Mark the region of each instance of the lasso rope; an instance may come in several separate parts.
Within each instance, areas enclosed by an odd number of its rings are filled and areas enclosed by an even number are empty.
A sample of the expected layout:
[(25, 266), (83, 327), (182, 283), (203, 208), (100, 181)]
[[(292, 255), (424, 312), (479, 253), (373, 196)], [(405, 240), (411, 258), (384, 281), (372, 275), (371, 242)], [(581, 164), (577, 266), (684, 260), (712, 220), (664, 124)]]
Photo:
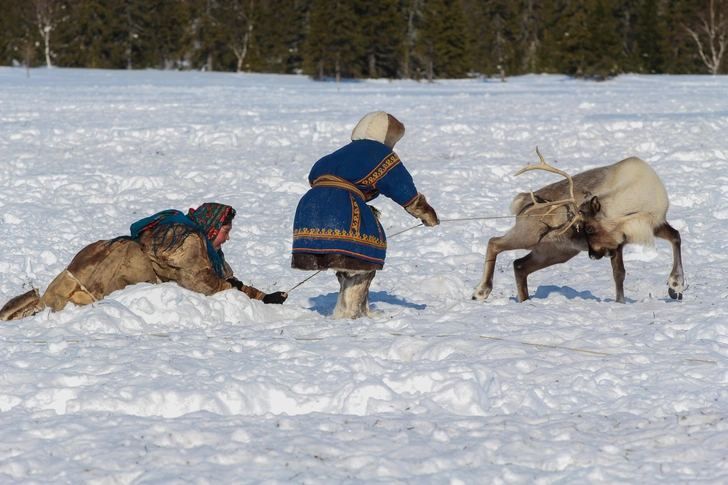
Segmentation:
[[(529, 215), (521, 216), (512, 215), (508, 216), (475, 217), (447, 219), (440, 219), (440, 222), (449, 222), (470, 221), (479, 220), (502, 219), (520, 217), (541, 217), (541, 215)], [(313, 274), (300, 282), (286, 292), (287, 294), (299, 287), (318, 274), (326, 270), (318, 270)], [(388, 240), (396, 236), (412, 230), (425, 224), (421, 223), (388, 236)], [(548, 214), (552, 216), (556, 214)]]

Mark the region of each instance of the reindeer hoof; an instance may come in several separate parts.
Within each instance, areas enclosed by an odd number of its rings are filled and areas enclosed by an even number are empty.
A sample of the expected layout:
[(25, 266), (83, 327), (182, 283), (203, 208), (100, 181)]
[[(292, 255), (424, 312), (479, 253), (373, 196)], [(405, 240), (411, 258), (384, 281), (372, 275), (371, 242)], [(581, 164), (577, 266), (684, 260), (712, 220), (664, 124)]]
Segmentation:
[(489, 294), (485, 294), (476, 292), (472, 295), (471, 299), (475, 301), (483, 301), (487, 299), (488, 295)]
[(683, 296), (682, 293), (678, 293), (677, 291), (672, 288), (668, 288), (668, 292), (670, 297), (673, 299), (682, 300)]

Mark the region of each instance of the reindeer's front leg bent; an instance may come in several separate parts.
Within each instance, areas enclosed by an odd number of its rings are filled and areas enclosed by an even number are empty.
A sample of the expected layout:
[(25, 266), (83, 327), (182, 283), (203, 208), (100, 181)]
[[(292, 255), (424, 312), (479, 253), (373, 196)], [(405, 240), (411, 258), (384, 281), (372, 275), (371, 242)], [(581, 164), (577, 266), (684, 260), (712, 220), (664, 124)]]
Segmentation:
[(543, 247), (538, 247), (522, 258), (515, 260), (513, 264), (519, 301), (522, 302), (529, 299), (529, 295), (527, 279), (530, 274), (546, 267), (566, 262), (576, 256), (580, 251), (576, 249), (568, 249), (545, 246)]
[(482, 301), (486, 299), (492, 291), (494, 270), (497, 256), (503, 251), (509, 249), (503, 247), (502, 243), (506, 236), (501, 237), (494, 237), (489, 240), (487, 248), (485, 262), (483, 278), (476, 288), (472, 298), (474, 300)]
[(667, 240), (671, 244), (673, 251), (673, 266), (668, 281), (669, 288), (668, 289), (669, 296), (674, 299), (682, 300), (682, 296), (684, 285), (684, 276), (681, 255), (681, 237), (678, 231), (673, 228), (666, 222), (655, 231), (655, 236)]
[(623, 284), (626, 274), (623, 258), (623, 245), (619, 245), (616, 250), (613, 257), (611, 259), (611, 263), (616, 292), (615, 301), (618, 303), (625, 303), (624, 298), (624, 289)]

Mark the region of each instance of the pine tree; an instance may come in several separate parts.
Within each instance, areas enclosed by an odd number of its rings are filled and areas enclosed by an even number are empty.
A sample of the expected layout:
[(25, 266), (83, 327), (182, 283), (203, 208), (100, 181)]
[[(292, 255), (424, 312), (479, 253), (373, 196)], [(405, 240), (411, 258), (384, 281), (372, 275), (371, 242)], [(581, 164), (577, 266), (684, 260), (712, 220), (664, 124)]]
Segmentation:
[[(260, 9), (254, 0), (218, 0), (219, 6), (216, 17), (221, 27), (221, 42), (224, 46), (222, 51), (219, 55), (219, 62), (223, 70), (234, 70), (241, 73), (244, 68), (250, 69), (250, 53), (253, 49), (258, 19)], [(233, 67), (227, 60), (233, 61), (229, 53), (234, 55)]]
[(361, 25), (361, 35), (362, 45), (366, 58), (366, 71), (370, 78), (383, 77), (393, 78), (397, 77), (400, 60), (403, 54), (405, 43), (406, 26), (405, 21), (399, 10), (399, 0), (356, 0), (356, 7), (357, 16)]
[(110, 39), (112, 38), (107, 0), (79, 0), (70, 5), (70, 11), (71, 21), (64, 23), (59, 32), (59, 41), (62, 45), (57, 52), (58, 65), (66, 67), (95, 68), (111, 68), (112, 66), (108, 63)]
[(192, 68), (211, 71), (215, 70), (221, 65), (220, 58), (224, 56), (225, 42), (224, 24), (220, 20), (222, 13), (218, 0), (189, 0), (185, 5), (189, 10), (188, 21), (183, 34), (183, 44), (185, 51), (185, 55)]
[(695, 8), (695, 2), (692, 0), (666, 0), (665, 9), (665, 24), (667, 43), (667, 49), (665, 61), (665, 72), (677, 74), (685, 74), (695, 72), (700, 72), (700, 62), (699, 57), (692, 47), (690, 37), (684, 27), (689, 20)]
[(435, 77), (444, 78), (457, 78), (466, 77), (471, 65), (471, 43), (463, 10), (459, 0), (428, 0), (425, 5), (421, 29), (419, 33), (418, 46), (419, 55), (424, 62), (428, 81), (432, 82)]
[(551, 73), (557, 73), (562, 72), (562, 66), (564, 65), (565, 43), (568, 39), (567, 34), (568, 30), (563, 19), (565, 15), (564, 13), (565, 5), (562, 0), (543, 0), (540, 4), (538, 19), (540, 42), (537, 47), (537, 53), (536, 72)]
[(6, 1), (0, 1), (0, 65), (11, 65), (15, 62), (24, 64), (28, 67), (36, 66), (40, 61), (38, 50), (35, 46), (35, 42), (38, 38), (37, 28), (34, 24), (35, 14), (31, 2)]
[(303, 46), (306, 38), (311, 0), (259, 0), (260, 10), (252, 55), (258, 58), (257, 65), (265, 72), (288, 73), (300, 73), (302, 69), (302, 62)]
[(614, 14), (614, 10), (611, 4), (611, 0), (595, 0), (595, 4), (592, 10), (588, 13), (587, 22), (588, 29), (586, 62), (584, 68), (584, 72), (587, 77), (600, 80), (609, 78), (621, 73), (621, 57), (622, 49), (621, 40), (617, 33), (618, 27)]
[(638, 10), (636, 41), (636, 45), (635, 52), (640, 62), (641, 71), (649, 73), (664, 73), (666, 40), (665, 39), (664, 30), (659, 17), (657, 0), (643, 0)]
[(558, 20), (560, 25), (558, 35), (561, 39), (561, 45), (560, 54), (556, 71), (578, 77), (584, 77), (590, 54), (589, 49), (590, 36), (587, 23), (588, 13), (588, 0), (578, 0), (567, 3)]
[(182, 44), (185, 28), (189, 23), (189, 12), (181, 0), (146, 0), (150, 10), (148, 29), (148, 34), (145, 38), (150, 55), (147, 67), (155, 67), (161, 69), (179, 68), (183, 67), (182, 54), (184, 50)]
[(401, 62), (402, 70), (402, 77), (407, 79), (412, 78), (419, 79), (422, 68), (418, 52), (419, 47), (418, 43), (419, 33), (419, 27), (422, 21), (425, 0), (403, 0), (402, 13), (406, 23), (406, 27), (404, 43), (404, 56)]
[(304, 48), (304, 71), (315, 76), (318, 80), (323, 80), (325, 76), (333, 76), (338, 83), (343, 77), (355, 78), (359, 76), (361, 71), (361, 61), (363, 52), (360, 25), (350, 1), (342, 0), (314, 0), (311, 5), (310, 33)]

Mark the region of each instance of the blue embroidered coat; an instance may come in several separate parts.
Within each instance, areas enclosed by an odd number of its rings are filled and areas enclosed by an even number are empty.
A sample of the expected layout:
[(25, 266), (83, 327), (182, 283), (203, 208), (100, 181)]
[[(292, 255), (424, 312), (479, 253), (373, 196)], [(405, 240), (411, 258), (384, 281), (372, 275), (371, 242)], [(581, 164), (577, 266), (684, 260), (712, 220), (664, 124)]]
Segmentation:
[(384, 265), (387, 244), (384, 230), (372, 211), (366, 204), (381, 193), (405, 207), (415, 200), (418, 193), (411, 176), (395, 153), (383, 143), (370, 140), (356, 140), (316, 162), (309, 175), (309, 182), (312, 187), (300, 200), (295, 214), (293, 234), (293, 253), (331, 254), (336, 253)]

